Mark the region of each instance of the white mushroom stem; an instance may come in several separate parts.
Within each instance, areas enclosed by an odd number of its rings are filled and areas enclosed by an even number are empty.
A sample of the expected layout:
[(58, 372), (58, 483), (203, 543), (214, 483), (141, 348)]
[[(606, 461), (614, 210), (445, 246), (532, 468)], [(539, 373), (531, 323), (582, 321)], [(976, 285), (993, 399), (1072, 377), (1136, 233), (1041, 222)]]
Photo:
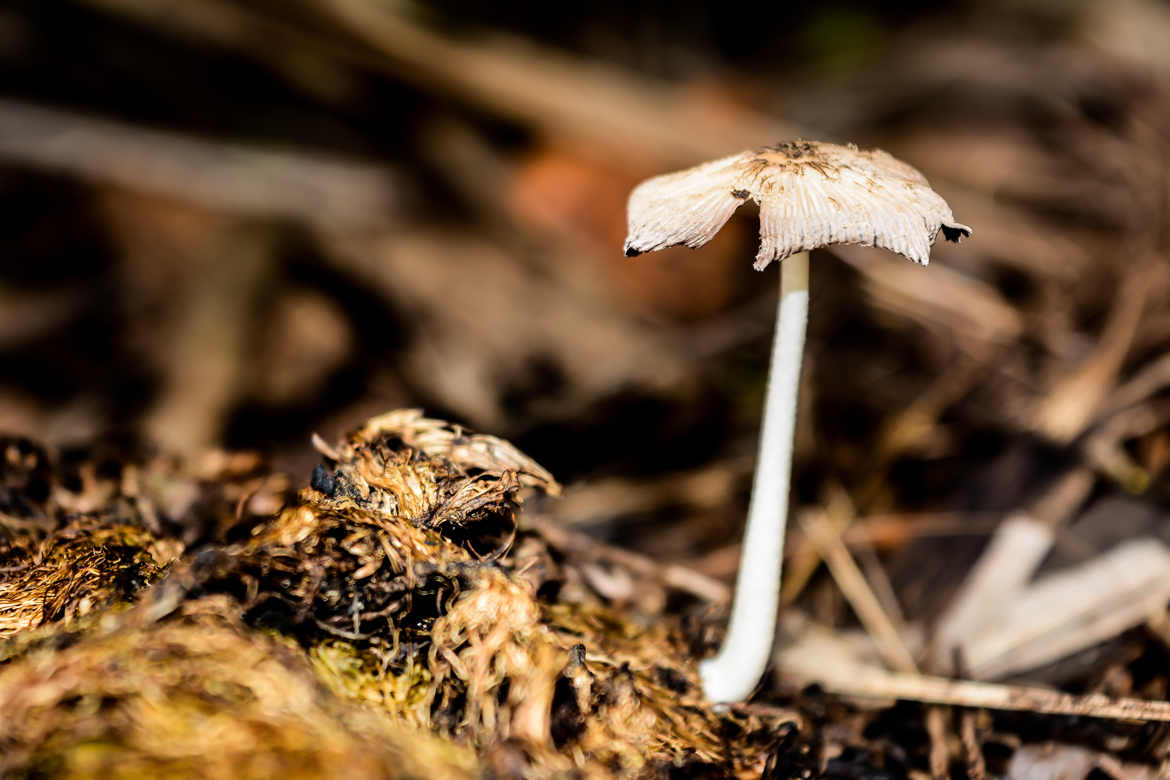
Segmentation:
[(699, 665), (705, 695), (713, 702), (731, 702), (744, 700), (754, 691), (768, 664), (773, 646), (778, 608), (798, 392), (809, 302), (809, 253), (801, 252), (781, 261), (780, 295), (759, 448), (728, 630), (720, 653)]

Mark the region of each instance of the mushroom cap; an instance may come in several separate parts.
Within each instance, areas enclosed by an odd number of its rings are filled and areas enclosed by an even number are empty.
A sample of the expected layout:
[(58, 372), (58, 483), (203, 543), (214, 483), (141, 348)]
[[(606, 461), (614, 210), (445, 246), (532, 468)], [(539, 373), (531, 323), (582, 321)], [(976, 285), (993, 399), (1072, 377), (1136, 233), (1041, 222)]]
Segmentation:
[(647, 179), (632, 191), (628, 205), (628, 236), (624, 247), (627, 257), (680, 244), (695, 248), (711, 240), (739, 206), (749, 198), (760, 205), (760, 245), (754, 265), (757, 270), (793, 254), (833, 244), (850, 244), (881, 247), (925, 266), (929, 261), (929, 251), (941, 227), (945, 238), (955, 242), (972, 233), (970, 228), (955, 221), (950, 208), (919, 171), (882, 150), (861, 151), (855, 146), (797, 140), (733, 155), (684, 170)]

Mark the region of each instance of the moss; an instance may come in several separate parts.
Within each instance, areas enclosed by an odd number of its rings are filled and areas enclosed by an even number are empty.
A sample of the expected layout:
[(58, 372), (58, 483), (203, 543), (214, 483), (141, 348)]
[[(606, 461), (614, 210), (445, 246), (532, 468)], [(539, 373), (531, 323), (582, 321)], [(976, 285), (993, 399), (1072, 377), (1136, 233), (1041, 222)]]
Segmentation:
[(123, 613), (113, 625), (94, 630), (69, 648), (34, 650), (0, 671), (0, 707), (7, 714), (0, 728), (0, 767), (6, 775), (51, 773), (72, 776), (192, 776), (220, 777), (323, 776), (342, 772), (349, 777), (465, 777), (477, 765), (472, 753), (414, 730), (373, 710), (355, 707), (328, 693), (301, 654), (247, 629), (241, 621), (228, 618), (232, 605), (214, 600), (192, 602), (166, 622), (141, 624), (142, 613)]

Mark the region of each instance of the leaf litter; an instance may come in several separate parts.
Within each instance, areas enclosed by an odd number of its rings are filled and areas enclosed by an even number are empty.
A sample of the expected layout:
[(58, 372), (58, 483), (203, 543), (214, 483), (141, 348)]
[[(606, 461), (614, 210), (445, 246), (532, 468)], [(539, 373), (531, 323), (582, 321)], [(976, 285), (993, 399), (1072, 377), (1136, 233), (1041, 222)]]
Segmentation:
[(560, 492), (551, 475), (508, 443), (405, 410), (374, 418), (328, 451), (311, 482), (278, 511), (256, 522), (242, 516), (246, 537), (229, 526), (219, 539), (184, 546), (182, 525), (197, 518), (177, 516), (160, 532), (151, 531), (118, 490), (107, 490), (108, 504), (80, 514), (56, 513), (52, 499), (26, 513), (56, 515), (56, 528), (34, 533), (6, 512), (0, 602), (6, 635), (0, 693), (6, 717), (0, 725), (0, 770), (6, 774), (181, 773), (196, 771), (209, 776), (322, 773), (343, 765), (355, 775), (462, 776), (486, 771), (543, 776), (576, 771), (584, 776), (684, 774), (688, 776), (813, 776), (819, 756), (792, 711), (714, 710), (702, 700), (696, 671), (695, 632), (677, 618), (640, 619), (596, 596), (559, 600), (556, 558), (566, 559), (515, 522), (521, 504)]

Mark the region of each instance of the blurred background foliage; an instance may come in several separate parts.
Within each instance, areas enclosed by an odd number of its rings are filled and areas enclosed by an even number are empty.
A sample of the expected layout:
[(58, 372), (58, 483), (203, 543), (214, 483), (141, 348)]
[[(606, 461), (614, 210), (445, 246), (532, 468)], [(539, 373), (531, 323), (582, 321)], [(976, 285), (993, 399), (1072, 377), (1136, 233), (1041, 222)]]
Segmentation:
[[(882, 147), (920, 168), (976, 235), (960, 247), (938, 245), (929, 271), (868, 249), (817, 252), (797, 458), (797, 505), (848, 494), (861, 530), (848, 539), (883, 552), (906, 611), (928, 614), (958, 576), (1002, 513), (1032, 505), (1074, 471), (1092, 476), (1055, 514), (1083, 544), (1064, 549), (1075, 560), (1140, 531), (1170, 537), (1170, 300), (1166, 256), (1170, 6), (1151, 0), (713, 4), (687, 2), (407, 3), (376, 0), (8, 0), (0, 12), (0, 429), (65, 447), (106, 436), (190, 454), (214, 447), (257, 449), (303, 479), (318, 458), (307, 444), (314, 431), (330, 440), (377, 412), (407, 405), (508, 438), (571, 487), (551, 511), (561, 523), (719, 577), (732, 573), (757, 433), (777, 277), (752, 271), (756, 217), (745, 209), (709, 247), (622, 258), (626, 194), (642, 177), (797, 135)], [(845, 619), (841, 599), (822, 588), (822, 612)]]

